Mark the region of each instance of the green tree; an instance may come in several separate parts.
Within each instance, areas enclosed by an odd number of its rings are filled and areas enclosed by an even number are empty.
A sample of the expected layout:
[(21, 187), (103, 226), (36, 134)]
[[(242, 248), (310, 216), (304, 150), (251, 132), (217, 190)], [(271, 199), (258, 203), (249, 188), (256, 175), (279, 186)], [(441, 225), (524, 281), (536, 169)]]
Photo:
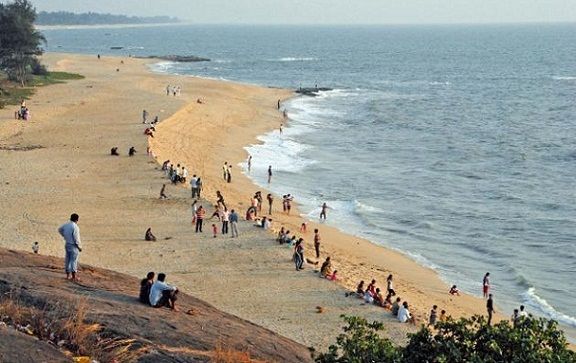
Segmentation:
[(349, 325), (343, 328), (344, 332), (337, 337), (336, 345), (330, 346), (328, 352), (320, 354), (316, 359), (317, 363), (457, 363), (465, 362), (474, 363), (494, 363), (498, 362), (521, 363), (576, 363), (576, 352), (570, 350), (563, 332), (559, 329), (556, 321), (539, 318), (530, 318), (522, 319), (514, 326), (507, 321), (502, 321), (493, 326), (487, 325), (485, 318), (480, 315), (457, 320), (449, 319), (444, 322), (438, 322), (433, 331), (424, 326), (416, 333), (408, 334), (409, 342), (405, 347), (395, 346), (390, 340), (381, 337), (379, 333), (383, 328), (383, 324), (377, 322), (369, 323), (363, 318), (345, 316), (344, 319)]
[(433, 363), (482, 362), (507, 362), (522, 363), (526, 362), (557, 363), (571, 363), (576, 362), (576, 353), (568, 349), (566, 338), (555, 321), (542, 318), (527, 318), (520, 321), (514, 326), (507, 321), (502, 321), (493, 326), (488, 326), (483, 316), (474, 316), (470, 319), (464, 318), (437, 323), (435, 334), (425, 328), (413, 334), (409, 334), (410, 341), (404, 349), (403, 358), (406, 363), (426, 362)]
[(336, 345), (331, 345), (328, 352), (320, 354), (315, 360), (318, 363), (361, 363), (384, 362), (401, 362), (401, 356), (400, 351), (389, 339), (381, 337), (379, 332), (383, 330), (383, 324), (379, 322), (368, 323), (366, 319), (358, 317), (348, 316), (342, 316), (348, 325), (343, 328), (344, 333), (340, 334), (337, 338)]
[(10, 79), (20, 82), (23, 87), (32, 70), (32, 68), (37, 62), (36, 56), (42, 54), (41, 44), (45, 42), (44, 36), (34, 28), (34, 22), (36, 18), (36, 11), (32, 4), (27, 0), (16, 0), (7, 4), (0, 4), (0, 69), (7, 73)]

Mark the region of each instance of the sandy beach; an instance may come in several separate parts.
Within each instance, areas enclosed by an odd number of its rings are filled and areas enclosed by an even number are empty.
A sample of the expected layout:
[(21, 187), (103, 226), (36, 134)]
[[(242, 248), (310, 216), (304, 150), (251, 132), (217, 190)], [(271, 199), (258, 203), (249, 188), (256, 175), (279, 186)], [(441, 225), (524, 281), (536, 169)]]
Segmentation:
[[(363, 305), (361, 300), (343, 295), (348, 290), (354, 290), (358, 281), (376, 279), (380, 288), (385, 289), (387, 274), (393, 274), (398, 295), (409, 302), (415, 315), (422, 321), (434, 303), (454, 317), (485, 312), (485, 300), (466, 295), (451, 296), (446, 285), (433, 270), (421, 266), (403, 255), (341, 232), (334, 228), (309, 222), (306, 236), (306, 257), (313, 258), (312, 230), (319, 228), (322, 236), (321, 257), (330, 256), (341, 277), (339, 284), (320, 278), (312, 265), (297, 273), (291, 260), (292, 249), (276, 244), (273, 235), (252, 226), (251, 222), (240, 222), (240, 238), (212, 237), (207, 224), (203, 235), (195, 234), (191, 224), (190, 191), (183, 186), (171, 186), (160, 170), (160, 163), (166, 159), (185, 165), (189, 171), (203, 178), (203, 203), (211, 216), (216, 190), (222, 191), (228, 206), (243, 216), (255, 191), (260, 190), (236, 166), (247, 158), (244, 146), (257, 142), (257, 136), (278, 128), (283, 119), (276, 106), (277, 100), (292, 97), (292, 91), (195, 78), (151, 73), (148, 67), (152, 60), (116, 58), (47, 53), (43, 60), (54, 70), (81, 73), (85, 79), (43, 88), (27, 103), (32, 113), (32, 120), (24, 123), (13, 119), (14, 106), (0, 111), (0, 197), (3, 202), (0, 211), (0, 246), (29, 251), (33, 241), (40, 241), (40, 253), (58, 256), (63, 254), (62, 242), (55, 229), (74, 212), (80, 215), (80, 227), (85, 247), (79, 261), (141, 277), (149, 271), (167, 272), (169, 282), (223, 310), (268, 328), (306, 345), (324, 349), (333, 342), (340, 330), (340, 314), (357, 315), (385, 321), (388, 335), (400, 343), (413, 326), (400, 324), (381, 308)], [(297, 231), (303, 220), (293, 208), (291, 217), (282, 214), (280, 196), (275, 196), (274, 226)], [(148, 140), (143, 134), (142, 109), (161, 119), (155, 137)], [(221, 173), (224, 161), (232, 165), (232, 183), (225, 183)], [(166, 96), (167, 84), (182, 86), (181, 96)], [(145, 242), (142, 237), (150, 226), (159, 242)], [(158, 200), (162, 183), (167, 183), (168, 200)], [(120, 157), (112, 157), (108, 153), (113, 146), (119, 146)], [(138, 151), (134, 158), (126, 155), (131, 145)], [(485, 271), (478, 271), (478, 290)], [(146, 155), (148, 144), (156, 158)], [(322, 315), (316, 312), (316, 306), (324, 307)]]

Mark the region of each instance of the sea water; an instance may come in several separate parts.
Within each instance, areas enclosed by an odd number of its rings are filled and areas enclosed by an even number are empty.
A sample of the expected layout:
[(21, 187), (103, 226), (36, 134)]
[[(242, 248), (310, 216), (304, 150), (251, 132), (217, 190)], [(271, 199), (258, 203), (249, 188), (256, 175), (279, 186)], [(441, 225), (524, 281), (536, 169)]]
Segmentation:
[[(576, 101), (576, 24), (544, 25), (525, 25), (342, 27), (206, 26), (177, 25), (153, 28), (46, 30), (47, 50), (112, 55), (192, 54), (213, 59), (210, 63), (160, 63), (152, 67), (158, 71), (290, 88), (315, 86), (333, 88), (314, 97), (297, 97), (282, 104), (290, 117), (282, 135), (276, 130), (259, 138), (264, 143), (247, 147), (254, 160), (250, 177), (279, 195), (292, 193), (306, 217), (317, 221), (322, 202), (330, 206), (327, 223), (380, 245), (399, 250), (417, 262), (435, 269), (448, 284), (456, 284), (464, 291), (480, 297), (482, 276), (490, 271), (496, 303), (505, 314), (524, 303), (530, 313), (556, 319), (567, 327), (576, 327)], [(273, 183), (266, 186), (268, 164), (273, 166)], [(123, 46), (123, 50), (110, 50), (110, 46)]]

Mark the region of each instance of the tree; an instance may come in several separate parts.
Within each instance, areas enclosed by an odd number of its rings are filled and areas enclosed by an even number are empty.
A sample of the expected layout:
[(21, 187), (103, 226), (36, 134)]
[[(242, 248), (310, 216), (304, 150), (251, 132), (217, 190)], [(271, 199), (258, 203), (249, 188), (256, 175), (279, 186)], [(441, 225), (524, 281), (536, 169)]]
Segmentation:
[(388, 339), (380, 336), (379, 332), (383, 330), (383, 324), (379, 322), (368, 323), (366, 319), (358, 317), (348, 316), (342, 315), (343, 318), (349, 325), (343, 328), (344, 332), (337, 337), (336, 345), (330, 345), (328, 353), (322, 353), (315, 359), (317, 363), (361, 363), (384, 362), (401, 362), (400, 350)]
[(576, 353), (568, 349), (567, 342), (556, 321), (542, 318), (522, 318), (515, 326), (504, 320), (493, 326), (487, 325), (485, 318), (481, 316), (474, 316), (470, 319), (464, 318), (457, 320), (450, 319), (444, 322), (437, 322), (435, 334), (425, 327), (413, 334), (409, 334), (410, 341), (404, 349), (403, 362), (409, 363), (416, 362), (444, 363), (471, 362), (510, 362), (521, 363), (525, 362), (560, 363), (576, 362)]
[(530, 363), (534, 362), (549, 363), (576, 363), (576, 353), (568, 348), (566, 339), (555, 321), (542, 318), (522, 318), (515, 326), (504, 320), (493, 326), (489, 326), (481, 315), (457, 320), (449, 319), (444, 322), (438, 322), (433, 331), (424, 326), (416, 333), (408, 334), (409, 342), (405, 347), (395, 346), (390, 340), (383, 338), (377, 333), (383, 329), (383, 324), (378, 322), (368, 323), (365, 319), (356, 317), (344, 317), (348, 325), (338, 337), (336, 345), (329, 346), (329, 352), (318, 355), (316, 363), (454, 363), (467, 362), (478, 363), (491, 362)]
[(15, 0), (11, 3), (7, 4), (0, 4), (0, 68), (7, 73), (10, 79), (20, 82), (23, 87), (32, 69), (32, 67), (37, 61), (36, 56), (42, 54), (41, 44), (46, 41), (43, 35), (34, 28), (34, 22), (36, 18), (36, 11), (32, 4), (27, 0)]

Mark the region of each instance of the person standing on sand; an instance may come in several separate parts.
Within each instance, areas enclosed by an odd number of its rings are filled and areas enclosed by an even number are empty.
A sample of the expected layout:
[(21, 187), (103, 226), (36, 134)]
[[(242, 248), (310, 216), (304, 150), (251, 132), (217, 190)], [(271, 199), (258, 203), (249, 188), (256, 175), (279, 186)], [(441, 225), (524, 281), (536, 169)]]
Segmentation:
[(197, 187), (197, 198), (200, 198), (200, 196), (202, 189), (202, 181), (200, 177), (199, 176), (196, 183)]
[(168, 96), (170, 95), (170, 91), (171, 87), (170, 85), (167, 85), (166, 90), (166, 95)]
[(324, 202), (321, 208), (322, 208), (320, 213), (320, 217), (318, 218), (326, 220), (326, 212), (328, 208), (327, 204)]
[(79, 215), (75, 213), (70, 216), (70, 221), (59, 227), (58, 231), (65, 241), (65, 265), (66, 279), (74, 281), (79, 281), (76, 275), (77, 271), (79, 253), (82, 251), (81, 247), (80, 230), (77, 224), (79, 220)]
[(492, 317), (495, 312), (494, 306), (493, 303), (492, 294), (489, 294), (486, 306), (488, 315), (488, 319), (487, 324), (490, 325), (491, 325), (491, 323)]
[(272, 211), (273, 199), (274, 199), (271, 193), (268, 193), (266, 197), (269, 205), (269, 215), (272, 215)]
[(222, 168), (223, 173), (223, 177), (224, 181), (227, 181), (228, 171), (228, 163), (226, 162), (224, 162), (224, 164)]
[(318, 229), (314, 229), (314, 245), (316, 254), (316, 258), (320, 258), (320, 247), (321, 237)]
[(484, 277), (483, 280), (483, 297), (486, 298), (487, 298), (489, 294), (490, 284), (489, 278), (490, 274), (491, 273), (487, 272)]
[(251, 171), (252, 157), (251, 155), (250, 155), (247, 160), (247, 167), (249, 173)]
[(281, 123), (279, 127), (279, 132), (281, 136), (283, 133), (283, 124)]
[(201, 206), (199, 206), (196, 212), (196, 224), (195, 231), (196, 233), (201, 232), (202, 232), (203, 219), (204, 219), (206, 213), (203, 207)]
[(221, 230), (222, 234), (228, 234), (229, 220), (230, 214), (227, 209), (225, 207), (221, 215), (222, 226)]
[(269, 165), (268, 170), (268, 184), (272, 183), (271, 182), (272, 176), (272, 167), (273, 166)]
[(394, 275), (390, 274), (389, 275), (387, 278), (387, 292), (390, 296), (394, 296), (396, 295), (393, 284), (393, 276)]
[(191, 193), (191, 198), (195, 198), (197, 190), (197, 176), (194, 174), (190, 181)]
[(231, 173), (232, 165), (229, 165), (227, 175), (227, 183), (231, 183), (232, 177), (231, 178)]
[(34, 242), (32, 246), (32, 249), (35, 254), (38, 254), (39, 250), (39, 242)]
[(280, 99), (278, 99), (277, 104), (277, 109), (280, 110)]
[(236, 213), (234, 209), (232, 209), (230, 214), (228, 218), (230, 223), (232, 237), (238, 237), (238, 226), (237, 228), (239, 217), (237, 213)]
[(142, 115), (143, 122), (142, 122), (143, 124), (147, 122), (148, 113), (144, 108)]

